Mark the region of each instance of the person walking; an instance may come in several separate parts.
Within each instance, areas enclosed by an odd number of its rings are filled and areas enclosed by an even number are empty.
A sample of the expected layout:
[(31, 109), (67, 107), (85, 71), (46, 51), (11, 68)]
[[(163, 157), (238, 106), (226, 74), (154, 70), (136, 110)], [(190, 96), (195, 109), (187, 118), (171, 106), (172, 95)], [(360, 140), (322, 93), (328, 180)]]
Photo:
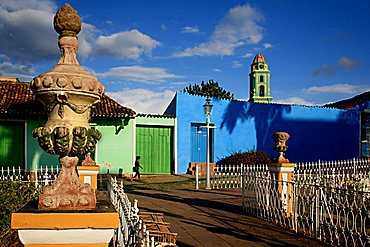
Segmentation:
[(137, 175), (138, 176), (138, 180), (140, 180), (140, 168), (143, 169), (143, 168), (140, 164), (140, 156), (137, 156), (135, 162), (133, 169), (135, 173), (134, 177), (133, 177), (134, 179)]

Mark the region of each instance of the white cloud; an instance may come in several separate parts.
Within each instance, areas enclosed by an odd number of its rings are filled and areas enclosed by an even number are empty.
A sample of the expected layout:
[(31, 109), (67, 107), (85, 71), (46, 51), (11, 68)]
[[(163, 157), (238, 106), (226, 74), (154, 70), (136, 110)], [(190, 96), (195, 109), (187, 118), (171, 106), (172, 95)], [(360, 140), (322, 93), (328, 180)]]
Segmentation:
[(243, 56), (242, 57), (248, 58), (253, 56), (253, 53), (248, 52)]
[(232, 61), (232, 68), (236, 68), (234, 69), (239, 68), (243, 66), (239, 61)]
[(136, 89), (123, 89), (122, 91), (114, 92), (107, 92), (106, 94), (113, 98), (118, 102), (127, 107), (129, 107), (139, 113), (143, 113), (162, 114), (174, 96), (176, 92), (170, 90), (160, 91), (162, 92), (157, 92), (141, 88)]
[(341, 68), (347, 69), (351, 69), (359, 65), (361, 63), (358, 60), (352, 59), (348, 57), (344, 57), (344, 56), (338, 59), (338, 63)]
[(0, 64), (0, 76), (7, 77), (14, 77), (18, 78), (22, 81), (28, 81), (32, 79), (36, 72), (35, 71), (31, 65), (24, 65), (14, 64), (8, 61), (5, 62), (1, 63)]
[(1, 0), (0, 3), (1, 7), (10, 11), (15, 11), (27, 9), (33, 9), (37, 10), (46, 11), (55, 10), (56, 6), (54, 2), (49, 0), (16, 0), (18, 1), (10, 0)]
[(198, 33), (200, 31), (198, 27), (196, 26), (187, 26), (182, 28), (182, 33)]
[(250, 44), (256, 44), (263, 38), (263, 29), (259, 24), (264, 18), (262, 14), (256, 9), (247, 4), (244, 5), (239, 5), (230, 9), (225, 17), (218, 23), (209, 40), (194, 47), (190, 47), (180, 52), (174, 54), (175, 57), (200, 56), (216, 56), (233, 55), (236, 48)]
[[(21, 0), (17, 1), (7, 0), (0, 0), (0, 53), (5, 55), (22, 63), (32, 63), (44, 60), (53, 60), (57, 61), (59, 55), (58, 42), (58, 35), (53, 28), (53, 17), (57, 9), (56, 5), (53, 1), (45, 0)], [(119, 59), (132, 59), (137, 60), (144, 54), (150, 55), (151, 51), (159, 45), (160, 43), (149, 36), (135, 29), (126, 31), (119, 32), (108, 35), (102, 35), (102, 31), (88, 23), (82, 23), (82, 30), (79, 36), (79, 56), (84, 58), (91, 57), (109, 56)]]
[(181, 77), (174, 74), (168, 73), (166, 69), (162, 68), (154, 67), (130, 66), (121, 66), (112, 68), (108, 71), (103, 73), (95, 73), (99, 77), (111, 77), (126, 81), (131, 81), (147, 83), (157, 83), (164, 82), (168, 79), (177, 78)]
[(325, 64), (320, 67), (320, 68), (313, 70), (312, 75), (313, 77), (326, 76), (330, 76), (334, 74), (335, 74), (336, 71), (334, 66), (330, 64)]
[(53, 29), (53, 14), (56, 10), (56, 7), (54, 3), (50, 1), (40, 1), (30, 0), (12, 1), (0, 1), (0, 53), (4, 54), (10, 58), (14, 58), (23, 63), (37, 61), (41, 59), (45, 59), (58, 58), (57, 34)]
[(108, 36), (100, 35), (97, 36), (94, 32), (96, 30), (90, 26), (86, 29), (91, 32), (82, 37), (85, 39), (81, 46), (86, 46), (89, 48), (82, 47), (81, 54), (84, 57), (90, 57), (107, 56), (114, 57), (120, 59), (139, 59), (142, 54), (150, 54), (153, 49), (161, 44), (157, 41), (135, 29), (129, 31), (119, 32)]
[(323, 93), (341, 93), (352, 94), (361, 93), (365, 91), (369, 91), (370, 87), (367, 85), (353, 85), (345, 83), (343, 84), (337, 84), (322, 86), (313, 86), (303, 90), (308, 93), (318, 94)]
[(221, 72), (223, 70), (221, 70), (217, 68), (213, 69), (214, 72)]
[(167, 30), (167, 26), (166, 25), (162, 23), (161, 26), (160, 26), (162, 31), (166, 31)]
[(172, 82), (169, 84), (174, 85), (183, 85), (187, 84), (187, 83), (183, 81), (178, 81), (180, 82)]
[(273, 47), (271, 43), (265, 43), (262, 45), (264, 49), (268, 49)]
[(287, 104), (305, 105), (318, 105), (306, 100), (300, 97), (289, 97), (291, 98), (282, 99), (274, 101), (274, 103)]

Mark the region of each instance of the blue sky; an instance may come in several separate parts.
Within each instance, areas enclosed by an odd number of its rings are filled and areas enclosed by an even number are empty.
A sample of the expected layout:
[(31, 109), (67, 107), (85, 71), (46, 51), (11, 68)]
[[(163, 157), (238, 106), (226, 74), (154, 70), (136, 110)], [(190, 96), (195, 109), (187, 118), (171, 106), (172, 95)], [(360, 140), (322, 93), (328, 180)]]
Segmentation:
[[(321, 104), (347, 98), (370, 89), (370, 1), (271, 1), (225, 1), (217, 0), (205, 1), (113, 1), (70, 1), (71, 5), (78, 11), (83, 21), (82, 31), (79, 36), (80, 45), (79, 54), (80, 64), (93, 73), (105, 84), (107, 93), (121, 103), (139, 112), (161, 113), (174, 95), (174, 92), (183, 89), (188, 83), (198, 83), (203, 80), (214, 79), (240, 99), (247, 99), (249, 94), (249, 85), (248, 80), (249, 66), (255, 54), (261, 52), (266, 58), (271, 70), (271, 92), (275, 102), (306, 104)], [(55, 12), (65, 2), (47, 0), (43, 1), (29, 0), (10, 1), (0, 0), (0, 76), (7, 77), (15, 76), (27, 80), (50, 69), (58, 60), (57, 36), (52, 26), (52, 19)]]

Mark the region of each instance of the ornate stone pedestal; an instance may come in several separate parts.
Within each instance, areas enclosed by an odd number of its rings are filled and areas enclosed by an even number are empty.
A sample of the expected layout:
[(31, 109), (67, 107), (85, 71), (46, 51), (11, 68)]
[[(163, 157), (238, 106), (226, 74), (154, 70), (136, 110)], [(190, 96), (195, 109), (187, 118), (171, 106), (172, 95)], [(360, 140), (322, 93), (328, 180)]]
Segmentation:
[(119, 217), (113, 206), (107, 201), (98, 201), (94, 210), (86, 211), (60, 211), (54, 210), (50, 211), (37, 209), (37, 202), (29, 203), (17, 212), (12, 214), (11, 223), (11, 229), (18, 229), (18, 234), (21, 241), (26, 247), (51, 247), (56, 246), (60, 247), (85, 246), (103, 247), (107, 246), (114, 234), (114, 229), (119, 227)]
[(290, 217), (293, 212), (292, 204), (293, 206), (292, 183), (293, 171), (297, 164), (290, 163), (285, 154), (288, 148), (286, 144), (287, 140), (291, 137), (288, 133), (284, 132), (277, 132), (272, 135), (272, 137), (275, 142), (274, 150), (280, 155), (273, 161), (275, 162), (268, 165), (269, 170), (271, 174), (271, 178), (275, 184), (272, 184), (274, 190), (278, 192), (279, 196), (280, 205), (286, 213), (286, 217)]
[(51, 186), (46, 186), (43, 191), (43, 192), (39, 197), (39, 209), (91, 209), (95, 208), (96, 200), (95, 192), (94, 191), (89, 184), (82, 183), (80, 179), (75, 172), (75, 168), (78, 162), (78, 157), (67, 157), (60, 158), (61, 170), (57, 178)]

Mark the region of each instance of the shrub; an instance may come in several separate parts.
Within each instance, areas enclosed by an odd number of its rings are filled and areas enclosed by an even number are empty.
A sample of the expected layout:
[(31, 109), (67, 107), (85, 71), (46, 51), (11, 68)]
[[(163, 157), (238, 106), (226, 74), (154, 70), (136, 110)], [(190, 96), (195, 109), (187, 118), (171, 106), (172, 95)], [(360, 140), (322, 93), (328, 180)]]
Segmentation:
[(261, 151), (250, 150), (245, 152), (239, 151), (232, 153), (228, 156), (221, 158), (217, 163), (217, 165), (233, 165), (238, 166), (241, 164), (247, 165), (258, 164), (267, 164), (271, 162), (272, 160), (270, 156), (266, 152), (262, 151)]
[(11, 213), (19, 209), (24, 205), (30, 200), (37, 197), (36, 191), (34, 185), (28, 182), (14, 181), (0, 181), (0, 234), (10, 226), (10, 221)]

